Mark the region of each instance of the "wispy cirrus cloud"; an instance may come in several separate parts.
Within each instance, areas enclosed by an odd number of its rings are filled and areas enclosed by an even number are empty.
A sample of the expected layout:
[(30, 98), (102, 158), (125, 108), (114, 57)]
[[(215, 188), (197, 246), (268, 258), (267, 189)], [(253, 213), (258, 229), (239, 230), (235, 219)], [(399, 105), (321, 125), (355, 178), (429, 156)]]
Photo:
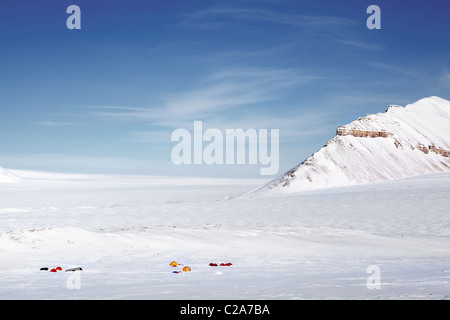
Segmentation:
[(403, 68), (397, 65), (390, 64), (378, 62), (371, 62), (370, 65), (371, 65), (380, 69), (381, 69), (392, 72), (393, 73), (400, 74), (406, 76), (414, 77), (418, 77), (419, 75), (415, 70)]
[(357, 39), (353, 39), (341, 38), (337, 37), (335, 41), (336, 43), (354, 48), (359, 49), (370, 51), (376, 51), (384, 49), (384, 45), (376, 44), (361, 40), (361, 39), (355, 40)]
[(441, 73), (438, 80), (438, 88), (446, 89), (450, 89), (450, 70), (447, 69), (443, 69)]
[(259, 8), (214, 7), (186, 14), (181, 24), (188, 27), (197, 28), (226, 27), (233, 26), (236, 22), (255, 21), (275, 23), (282, 25), (306, 28), (334, 28), (345, 26), (347, 27), (355, 24), (352, 20), (343, 17), (316, 15), (304, 15), (267, 10)]
[(183, 123), (189, 122), (198, 119), (209, 119), (222, 116), (228, 112), (233, 114), (249, 106), (275, 100), (281, 97), (286, 90), (296, 86), (316, 80), (316, 77), (300, 73), (296, 70), (290, 69), (244, 68), (229, 68), (206, 76), (197, 84), (197, 88), (189, 91), (171, 94), (162, 105), (147, 108), (95, 106), (90, 107), (96, 110), (89, 112), (93, 115), (107, 119), (129, 121), (146, 121), (156, 125), (167, 127), (176, 127)]
[(129, 138), (127, 139), (130, 141), (144, 143), (155, 144), (166, 143), (168, 142), (170, 138), (171, 132), (170, 130), (157, 130), (153, 131), (139, 131), (133, 132), (131, 133)]
[(72, 122), (65, 122), (47, 121), (41, 121), (36, 123), (37, 124), (41, 126), (54, 127), (68, 126), (72, 126), (76, 124)]
[(184, 15), (180, 25), (184, 27), (198, 29), (228, 29), (239, 28), (239, 33), (251, 32), (250, 33), (260, 34), (262, 29), (267, 31), (265, 33), (268, 37), (273, 31), (272, 24), (283, 30), (283, 38), (287, 33), (291, 33), (292, 42), (312, 46), (316, 45), (323, 46), (324, 44), (335, 47), (337, 45), (365, 51), (384, 50), (384, 45), (369, 42), (355, 31), (359, 22), (342, 16), (338, 16), (314, 14), (306, 14), (292, 13), (284, 11), (270, 10), (260, 8), (215, 6), (207, 9), (201, 10)]

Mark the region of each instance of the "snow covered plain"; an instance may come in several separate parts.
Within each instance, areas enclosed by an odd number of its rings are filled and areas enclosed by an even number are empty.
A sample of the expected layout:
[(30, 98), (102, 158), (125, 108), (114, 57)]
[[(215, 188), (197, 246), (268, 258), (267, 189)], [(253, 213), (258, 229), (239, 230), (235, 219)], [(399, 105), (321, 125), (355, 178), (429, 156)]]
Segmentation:
[[(0, 299), (284, 299), (450, 299), (450, 174), (444, 173), (379, 183), (249, 198), (232, 198), (264, 183), (260, 180), (205, 179), (128, 176), (97, 176), (41, 173), (12, 170), (20, 183), (0, 183)], [(368, 289), (367, 282), (373, 274), (368, 272), (369, 265), (379, 267), (379, 289)], [(83, 267), (83, 271), (54, 273), (38, 270), (42, 267), (57, 268)], [(178, 268), (168, 267), (172, 259), (193, 269), (190, 273), (171, 273)], [(208, 267), (209, 262), (232, 262), (231, 267)]]

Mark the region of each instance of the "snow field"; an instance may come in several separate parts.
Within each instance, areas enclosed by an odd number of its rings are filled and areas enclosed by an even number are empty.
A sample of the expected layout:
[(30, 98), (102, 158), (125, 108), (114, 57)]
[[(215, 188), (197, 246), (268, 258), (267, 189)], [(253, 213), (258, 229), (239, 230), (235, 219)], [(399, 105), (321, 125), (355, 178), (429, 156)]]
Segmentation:
[[(325, 189), (255, 198), (232, 198), (261, 184), (259, 180), (202, 179), (147, 177), (74, 176), (14, 171), (23, 181), (17, 184), (0, 184), (0, 298), (5, 299), (447, 299), (450, 291), (450, 226), (449, 203), (450, 174), (438, 174), (368, 185)], [(380, 289), (369, 289), (367, 267), (375, 265), (381, 269)], [(174, 274), (169, 264), (173, 260), (190, 267), (193, 271)], [(82, 267), (84, 271), (50, 273), (39, 268)], [(209, 262), (232, 262), (231, 267), (208, 267)], [(79, 288), (70, 288), (74, 281), (79, 281)]]

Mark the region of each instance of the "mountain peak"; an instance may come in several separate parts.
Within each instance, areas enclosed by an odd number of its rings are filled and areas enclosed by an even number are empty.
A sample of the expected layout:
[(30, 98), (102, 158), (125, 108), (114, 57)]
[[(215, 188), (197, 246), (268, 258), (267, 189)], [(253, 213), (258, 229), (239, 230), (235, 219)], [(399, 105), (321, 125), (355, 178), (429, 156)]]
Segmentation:
[(335, 136), (323, 147), (298, 165), (280, 177), (272, 181), (250, 194), (257, 192), (293, 192), (332, 187), (362, 184), (391, 180), (419, 175), (444, 172), (450, 171), (450, 101), (437, 97), (428, 97), (406, 106), (390, 105), (384, 113), (370, 114), (345, 125), (338, 127)]

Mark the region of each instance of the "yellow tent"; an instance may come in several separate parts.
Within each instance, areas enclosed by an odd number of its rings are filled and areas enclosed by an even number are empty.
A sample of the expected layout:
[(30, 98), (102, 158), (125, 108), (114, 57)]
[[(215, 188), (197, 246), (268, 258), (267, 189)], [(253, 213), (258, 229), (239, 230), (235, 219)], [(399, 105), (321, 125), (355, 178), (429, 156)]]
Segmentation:
[(187, 266), (185, 266), (182, 271), (185, 272), (189, 272), (192, 270)]

